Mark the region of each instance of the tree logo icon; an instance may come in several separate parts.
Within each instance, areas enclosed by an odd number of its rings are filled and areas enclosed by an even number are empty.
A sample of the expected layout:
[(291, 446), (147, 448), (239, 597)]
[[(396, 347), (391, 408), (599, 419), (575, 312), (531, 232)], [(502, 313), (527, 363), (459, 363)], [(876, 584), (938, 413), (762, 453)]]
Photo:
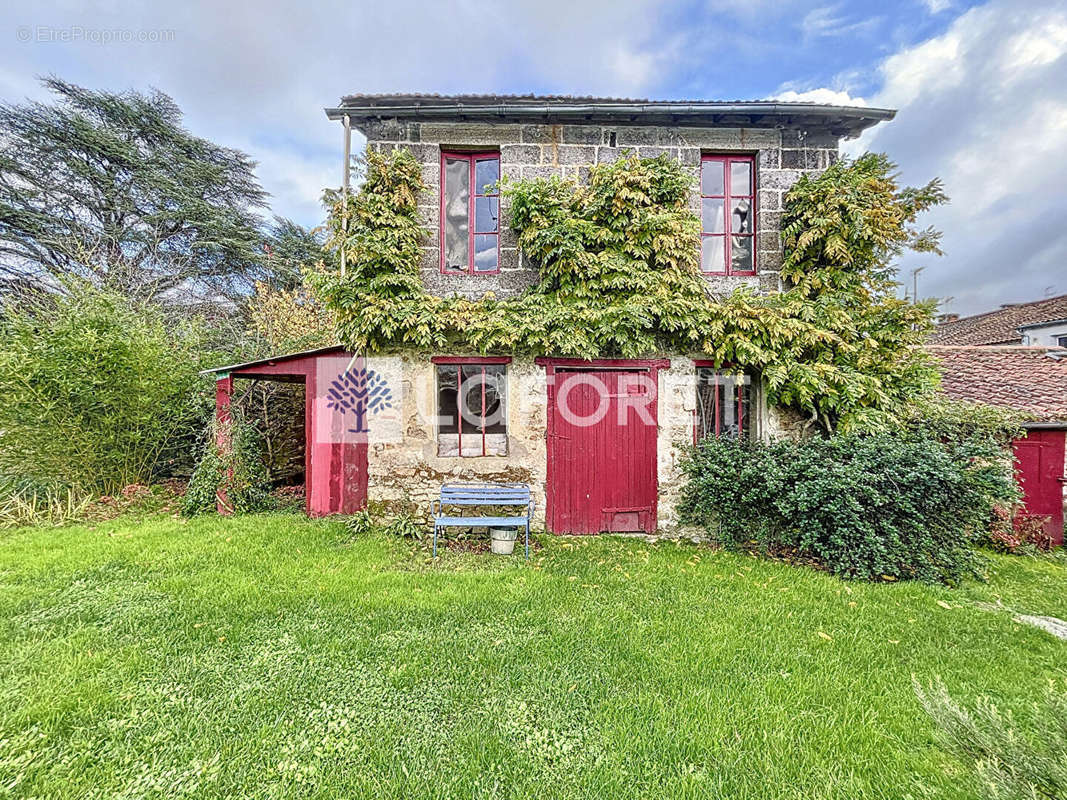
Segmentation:
[(385, 380), (373, 370), (361, 368), (357, 370), (347, 369), (332, 381), (327, 392), (327, 407), (343, 414), (352, 413), (355, 418), (355, 428), (349, 429), (350, 433), (366, 433), (370, 430), (367, 425), (368, 414), (392, 407), (392, 394)]

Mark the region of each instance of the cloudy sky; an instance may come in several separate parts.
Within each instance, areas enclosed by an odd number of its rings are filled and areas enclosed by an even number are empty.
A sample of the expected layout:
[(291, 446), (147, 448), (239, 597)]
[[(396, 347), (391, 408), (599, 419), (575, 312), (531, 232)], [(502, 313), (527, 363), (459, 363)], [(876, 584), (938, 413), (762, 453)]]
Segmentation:
[(890, 153), (908, 183), (941, 176), (953, 201), (927, 220), (945, 231), (945, 257), (905, 258), (904, 272), (921, 266), (920, 295), (952, 298), (946, 309), (965, 314), (1067, 290), (1067, 10), (1061, 0), (896, 0), (855, 2), (816, 0), (708, 0), (676, 3), (647, 0), (465, 0), (451, 3), (408, 0), (282, 3), (277, 0), (163, 3), (83, 2), (6, 3), (0, 14), (0, 99), (11, 102), (41, 95), (35, 77), (49, 73), (96, 88), (159, 88), (178, 100), (191, 131), (252, 154), (276, 212), (310, 225), (321, 221), (320, 190), (339, 182), (341, 133), (321, 112), (345, 93), (394, 91), (575, 93), (665, 99), (801, 99), (895, 107), (899, 116), (846, 146), (851, 151), (875, 149)]

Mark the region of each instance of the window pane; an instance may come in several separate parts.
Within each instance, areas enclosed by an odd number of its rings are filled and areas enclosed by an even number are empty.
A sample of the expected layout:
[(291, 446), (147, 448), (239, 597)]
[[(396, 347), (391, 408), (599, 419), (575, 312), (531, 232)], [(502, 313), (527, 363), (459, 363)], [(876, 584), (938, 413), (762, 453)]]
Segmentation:
[(732, 196), (745, 195), (751, 195), (751, 164), (747, 162), (733, 162), (731, 165), (731, 172), (730, 179)]
[(702, 238), (702, 245), (701, 268), (703, 272), (725, 272), (725, 236), (708, 236)]
[(458, 432), (457, 392), (458, 367), (453, 365), (438, 365), (437, 370), (438, 392), (438, 428), (440, 434), (454, 434)]
[(499, 197), (479, 197), (475, 199), (475, 232), (495, 232), (498, 230), (499, 208)]
[(720, 375), (718, 379), (719, 387), (717, 400), (718, 404), (718, 435), (726, 437), (736, 437), (739, 431), (738, 426), (737, 402), (738, 396), (735, 377), (731, 375)]
[(752, 250), (753, 236), (733, 236), (731, 243), (731, 270), (737, 272), (752, 271), (753, 267), (752, 256)]
[(499, 159), (493, 158), (491, 159), (483, 159), (476, 162), (475, 175), (475, 195), (498, 194), (495, 184), (499, 181)]
[(501, 434), (506, 433), (506, 367), (502, 365), (489, 365), (485, 366), (486, 382), (485, 386), (486, 402), (485, 429), (487, 434)]
[(497, 234), (480, 234), (475, 236), (475, 272), (491, 272), (497, 269)]
[(724, 163), (719, 161), (703, 161), (701, 173), (701, 195), (718, 195), (720, 196), (725, 194), (724, 174)]
[(444, 246), (444, 262), (446, 269), (452, 270), (467, 271), (469, 264), (469, 242), (468, 235), (469, 213), (469, 162), (465, 159), (446, 159), (445, 168), (445, 183), (443, 201), (443, 210), (445, 239)]
[(460, 368), (463, 380), (460, 395), (463, 409), (462, 420), (462, 430), (463, 434), (474, 433), (481, 433), (482, 407), (482, 393), (481, 366), (465, 365)]
[(732, 199), (730, 204), (732, 209), (731, 230), (732, 233), (752, 233), (752, 217), (750, 200), (746, 198), (740, 199)]
[(702, 231), (705, 233), (720, 233), (724, 232), (724, 201), (713, 199), (702, 199)]

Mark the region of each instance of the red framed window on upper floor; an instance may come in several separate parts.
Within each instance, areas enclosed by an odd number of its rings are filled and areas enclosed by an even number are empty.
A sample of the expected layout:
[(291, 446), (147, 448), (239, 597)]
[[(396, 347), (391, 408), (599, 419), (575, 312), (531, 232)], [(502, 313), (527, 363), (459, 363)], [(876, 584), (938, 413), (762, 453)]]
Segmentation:
[(702, 229), (701, 242), (701, 271), (707, 274), (732, 275), (752, 275), (756, 274), (755, 253), (756, 219), (755, 158), (750, 155), (706, 155), (702, 157), (700, 180)]
[(500, 157), (498, 152), (467, 153), (443, 151), (441, 155), (440, 234), (441, 272), (448, 274), (489, 274), (499, 272), (499, 221), (500, 201), (498, 183), (500, 176)]

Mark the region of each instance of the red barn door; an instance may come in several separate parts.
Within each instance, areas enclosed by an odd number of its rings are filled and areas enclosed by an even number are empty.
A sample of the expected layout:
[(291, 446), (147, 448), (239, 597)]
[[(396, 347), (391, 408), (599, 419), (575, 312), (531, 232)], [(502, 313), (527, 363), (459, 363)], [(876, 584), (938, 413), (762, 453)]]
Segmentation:
[(656, 368), (627, 368), (622, 361), (619, 367), (593, 369), (563, 366), (549, 366), (546, 526), (553, 533), (654, 532), (657, 522), (657, 391)]
[(1028, 513), (1035, 516), (1046, 517), (1045, 530), (1055, 545), (1062, 545), (1064, 532), (1063, 488), (1065, 449), (1065, 430), (1032, 430), (1026, 438), (1015, 440), (1013, 444), (1017, 476), (1023, 492), (1025, 505)]

